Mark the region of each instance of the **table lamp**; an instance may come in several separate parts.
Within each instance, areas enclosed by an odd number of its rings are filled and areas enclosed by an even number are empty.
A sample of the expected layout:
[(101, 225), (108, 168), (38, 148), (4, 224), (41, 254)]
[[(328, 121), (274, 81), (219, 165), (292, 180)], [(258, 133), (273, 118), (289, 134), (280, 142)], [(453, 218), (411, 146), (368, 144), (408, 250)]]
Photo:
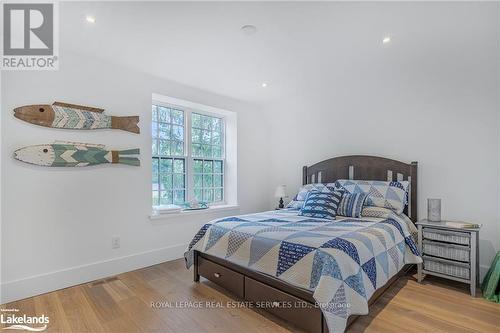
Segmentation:
[(280, 198), (278, 208), (284, 208), (284, 205), (283, 198), (286, 197), (286, 185), (279, 185), (276, 189), (275, 193), (275, 197), (278, 198)]

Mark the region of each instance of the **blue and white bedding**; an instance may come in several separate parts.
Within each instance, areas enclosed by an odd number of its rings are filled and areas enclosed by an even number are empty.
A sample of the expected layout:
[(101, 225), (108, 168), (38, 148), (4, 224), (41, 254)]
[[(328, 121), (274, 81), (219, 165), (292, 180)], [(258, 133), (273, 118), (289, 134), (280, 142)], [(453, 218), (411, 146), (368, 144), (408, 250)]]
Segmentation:
[(386, 284), (389, 279), (400, 271), (405, 264), (422, 262), (412, 234), (414, 227), (408, 219), (392, 213), (388, 218), (367, 217), (357, 218), (344, 218), (338, 215), (336, 220), (313, 218), (298, 215), (298, 210), (282, 210), (218, 219), (204, 225), (198, 232), (190, 244), (185, 255), (188, 268), (193, 264), (193, 250), (197, 250), (274, 277), (298, 287), (310, 290), (325, 316), (330, 332), (344, 332), (349, 315), (368, 314), (368, 301), (376, 290)]

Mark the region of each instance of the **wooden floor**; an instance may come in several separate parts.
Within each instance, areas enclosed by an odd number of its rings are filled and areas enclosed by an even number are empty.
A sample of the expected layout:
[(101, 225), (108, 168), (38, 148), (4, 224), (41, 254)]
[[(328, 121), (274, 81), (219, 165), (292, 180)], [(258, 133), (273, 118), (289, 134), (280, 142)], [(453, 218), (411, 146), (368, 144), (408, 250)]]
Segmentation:
[[(19, 314), (49, 316), (50, 322), (47, 332), (209, 332), (298, 332), (294, 328), (263, 312), (256, 312), (247, 308), (232, 308), (220, 307), (232, 301), (228, 295), (206, 280), (198, 284), (192, 282), (192, 272), (185, 269), (182, 259), (123, 274), (112, 278), (85, 284), (4, 305), (1, 308), (19, 308)], [(424, 284), (418, 284), (411, 275), (398, 280), (373, 306), (369, 315), (361, 317), (349, 328), (348, 332), (500, 332), (500, 304), (488, 302), (481, 298), (471, 298), (466, 285), (449, 286), (449, 282), (435, 278), (426, 279)], [(212, 308), (205, 307), (208, 301)]]

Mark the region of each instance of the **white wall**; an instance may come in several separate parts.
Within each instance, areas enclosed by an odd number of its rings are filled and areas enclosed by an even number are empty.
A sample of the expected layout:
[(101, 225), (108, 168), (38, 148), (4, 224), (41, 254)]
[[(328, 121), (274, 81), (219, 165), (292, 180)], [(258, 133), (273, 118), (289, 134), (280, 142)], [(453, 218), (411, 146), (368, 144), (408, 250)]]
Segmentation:
[[(150, 103), (153, 92), (238, 112), (238, 192), (242, 213), (272, 208), (276, 203), (272, 196), (276, 185), (287, 184), (291, 195), (300, 185), (302, 167), (334, 156), (357, 154), (378, 155), (409, 162), (419, 161), (419, 216), (425, 218), (427, 197), (442, 197), (443, 217), (483, 223), (480, 247), (483, 274), (500, 245), (500, 106), (499, 3), (359, 3), (277, 4), (229, 4), (236, 12), (221, 11), (223, 5), (181, 9), (162, 31), (176, 32), (183, 37), (164, 44), (178, 52), (174, 55), (157, 51), (148, 41), (156, 36), (137, 29), (127, 17), (135, 17), (137, 8), (120, 5), (121, 12), (96, 8), (99, 26), (82, 28), (80, 21), (89, 4), (75, 4), (75, 12), (63, 14), (62, 44), (98, 56), (112, 56), (116, 48), (130, 50), (116, 55), (116, 63), (127, 63), (138, 50), (148, 49), (156, 62), (138, 68), (161, 69), (194, 85), (234, 92), (266, 104), (261, 108), (133, 71), (128, 68), (73, 54), (62, 48), (60, 70), (55, 72), (2, 72), (1, 131), (1, 262), (2, 302), (178, 257), (201, 224), (215, 216), (194, 216), (150, 222)], [(143, 166), (139, 169), (122, 166), (113, 166), (71, 170), (43, 169), (22, 164), (12, 159), (12, 151), (18, 147), (56, 139), (104, 143), (115, 148), (141, 147)], [(11, 108), (24, 104), (49, 103), (56, 100), (99, 106), (116, 115), (140, 115), (142, 135), (138, 136), (119, 131), (57, 131), (24, 123), (12, 117)], [(261, 31), (251, 39), (239, 35), (236, 28), (255, 21)], [(111, 250), (112, 235), (120, 235), (122, 242), (121, 250)], [(116, 38), (128, 43), (109, 43), (109, 38), (126, 27), (131, 28)], [(394, 42), (384, 47), (380, 42), (385, 33), (391, 34)], [(260, 90), (261, 79), (269, 82), (267, 90)], [(196, 43), (202, 35), (206, 43)], [(194, 16), (198, 25), (190, 24)]]
[[(267, 194), (262, 193), (267, 184), (265, 158), (266, 133), (259, 125), (261, 112), (254, 106), (133, 71), (62, 50), (60, 70), (48, 72), (4, 72), (2, 78), (2, 207), (2, 287), (3, 297), (0, 303), (137, 268), (180, 257), (194, 234), (204, 223), (218, 216), (239, 213), (234, 211), (193, 215), (189, 217), (150, 221), (148, 217), (151, 212), (151, 184), (150, 106), (152, 93), (158, 93), (237, 112), (238, 120), (238, 199), (241, 204), (239, 212), (251, 212), (268, 208)], [(42, 168), (21, 163), (10, 157), (16, 148), (37, 143), (50, 143), (57, 139), (81, 142), (102, 143), (114, 148), (141, 148), (142, 167), (138, 168), (117, 165), (66, 170)], [(13, 107), (29, 104), (51, 103), (56, 100), (105, 108), (110, 115), (141, 115), (141, 135), (114, 130), (92, 131), (76, 131), (56, 130), (32, 125), (13, 118)], [(111, 238), (114, 234), (121, 237), (121, 249), (111, 250)]]
[[(497, 11), (493, 3), (491, 7), (481, 6), (438, 8), (455, 20), (427, 21), (418, 32), (418, 38), (408, 35), (394, 39), (392, 45), (375, 47), (372, 52), (357, 57), (338, 55), (331, 61), (343, 61), (345, 66), (341, 72), (331, 72), (329, 65), (319, 68), (311, 63), (311, 70), (318, 73), (295, 73), (306, 75), (309, 79), (315, 75), (317, 81), (309, 81), (309, 88), (273, 105), (266, 106), (271, 126), (273, 185), (288, 184), (291, 196), (301, 184), (301, 167), (335, 156), (359, 154), (381, 156), (408, 162), (419, 161), (418, 193), (419, 217), (426, 218), (426, 199), (431, 197), (442, 198), (442, 217), (446, 219), (463, 220), (482, 224), (480, 247), (482, 274), (490, 264), (494, 253), (500, 249), (499, 185), (499, 127), (498, 82), (499, 64)], [(432, 18), (439, 15), (439, 10), (432, 10)]]

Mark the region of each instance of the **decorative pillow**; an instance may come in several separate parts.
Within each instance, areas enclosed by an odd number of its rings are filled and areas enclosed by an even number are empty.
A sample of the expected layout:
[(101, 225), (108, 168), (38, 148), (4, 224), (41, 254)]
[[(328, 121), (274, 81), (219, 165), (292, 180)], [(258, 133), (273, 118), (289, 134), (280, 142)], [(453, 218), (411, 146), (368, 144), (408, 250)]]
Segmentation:
[(364, 193), (349, 193), (345, 192), (342, 197), (337, 211), (337, 215), (342, 215), (340, 216), (359, 218), (361, 214), (365, 201), (368, 195)]
[(300, 210), (302, 207), (304, 203), (304, 201), (292, 200), (287, 204), (285, 208), (293, 209), (296, 210)]
[(361, 216), (364, 217), (371, 217), (389, 219), (389, 218), (398, 220), (399, 219), (403, 220), (406, 224), (411, 235), (416, 239), (417, 239), (418, 232), (416, 227), (409, 217), (404, 214), (397, 214), (391, 210), (386, 208), (376, 207), (373, 206), (369, 207), (365, 206), (362, 211)]
[(409, 181), (392, 181), (394, 182), (380, 181), (352, 180), (337, 180), (334, 186), (338, 189), (342, 189), (349, 193), (364, 193), (368, 195), (365, 202), (365, 206), (373, 206), (391, 209), (398, 214), (402, 213), (407, 202), (407, 193), (409, 185)]
[(389, 218), (392, 212), (392, 210), (386, 208), (371, 206), (366, 206), (362, 208), (361, 216), (364, 217), (368, 217), (385, 218)]
[(312, 217), (330, 219), (334, 220), (335, 219), (338, 206), (342, 197), (342, 192), (338, 191), (321, 192), (319, 191), (310, 191), (307, 196), (303, 206), (299, 214), (297, 215)]
[(301, 186), (297, 194), (294, 198), (293, 200), (300, 201), (305, 201), (306, 198), (308, 193), (313, 190), (321, 192), (330, 192), (334, 190), (335, 188), (335, 184), (333, 183), (325, 184), (319, 183), (315, 183), (313, 184), (308, 184)]

